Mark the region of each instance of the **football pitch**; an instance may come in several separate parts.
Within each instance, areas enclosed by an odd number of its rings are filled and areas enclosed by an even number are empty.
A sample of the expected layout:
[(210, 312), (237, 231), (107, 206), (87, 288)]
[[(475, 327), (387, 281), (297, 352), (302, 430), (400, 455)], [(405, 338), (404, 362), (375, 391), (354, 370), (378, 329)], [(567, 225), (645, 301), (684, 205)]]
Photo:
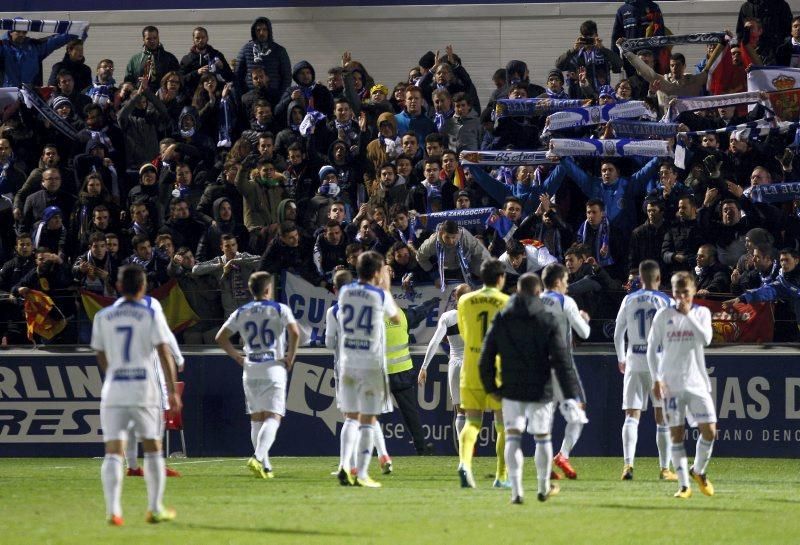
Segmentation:
[(243, 544), (269, 543), (336, 544), (373, 543), (382, 545), (427, 543), (488, 544), (523, 543), (562, 544), (739, 544), (796, 543), (800, 541), (800, 462), (794, 460), (712, 458), (708, 473), (716, 488), (715, 497), (704, 497), (695, 486), (693, 498), (682, 501), (671, 497), (678, 485), (658, 481), (654, 458), (638, 459), (634, 482), (620, 482), (621, 460), (608, 458), (572, 458), (580, 477), (574, 481), (560, 481), (562, 492), (545, 503), (536, 501), (534, 460), (526, 458), (525, 472), (526, 496), (524, 505), (509, 505), (510, 491), (491, 489), (495, 459), (482, 457), (475, 460), (476, 490), (460, 489), (453, 457), (396, 457), (394, 474), (385, 476), (376, 471), (377, 460), (372, 460), (373, 478), (384, 483), (382, 490), (342, 487), (330, 474), (338, 460), (331, 458), (273, 458), (274, 480), (258, 480), (244, 467), (245, 458), (170, 460), (170, 466), (183, 472), (182, 478), (169, 478), (164, 503), (178, 510), (176, 521), (153, 526), (145, 523), (145, 484), (143, 478), (125, 477), (123, 499), (125, 527), (110, 527), (105, 524), (99, 459), (53, 458), (3, 459), (0, 464), (0, 543), (12, 545), (79, 544)]

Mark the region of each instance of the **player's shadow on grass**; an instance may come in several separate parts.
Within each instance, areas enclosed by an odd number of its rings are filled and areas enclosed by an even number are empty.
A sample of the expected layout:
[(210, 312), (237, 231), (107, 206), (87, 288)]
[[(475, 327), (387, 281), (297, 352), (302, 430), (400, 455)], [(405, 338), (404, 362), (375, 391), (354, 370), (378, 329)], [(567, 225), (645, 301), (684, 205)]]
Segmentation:
[[(627, 510), (643, 510), (647, 511), (654, 510), (683, 510), (689, 505), (684, 502), (671, 506), (649, 506), (637, 505), (615, 504), (604, 504), (594, 505), (594, 507)], [(703, 511), (724, 512), (739, 512), (756, 513), (771, 512), (768, 510), (762, 509), (725, 508), (709, 506), (698, 506), (694, 502), (690, 508)]]
[(202, 524), (181, 524), (181, 526), (190, 529), (227, 532), (244, 532), (260, 534), (294, 535), (303, 536), (317, 536), (340, 537), (357, 537), (357, 534), (353, 534), (344, 532), (336, 532), (298, 529), (284, 528), (265, 526), (251, 528), (241, 527), (219, 526), (214, 526)]

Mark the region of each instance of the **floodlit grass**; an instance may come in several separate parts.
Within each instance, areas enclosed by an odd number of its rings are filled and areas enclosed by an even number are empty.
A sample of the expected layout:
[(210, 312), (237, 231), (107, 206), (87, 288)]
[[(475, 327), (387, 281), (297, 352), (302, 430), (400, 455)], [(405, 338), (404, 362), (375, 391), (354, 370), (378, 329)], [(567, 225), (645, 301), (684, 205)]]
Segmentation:
[(257, 481), (244, 467), (245, 459), (196, 459), (171, 461), (171, 466), (183, 472), (183, 477), (167, 479), (166, 504), (178, 509), (177, 521), (153, 526), (144, 523), (145, 487), (143, 478), (125, 478), (123, 500), (125, 527), (115, 528), (105, 525), (99, 460), (73, 459), (4, 459), (0, 461), (0, 544), (214, 544), (301, 543), (305, 544), (374, 543), (383, 545), (427, 543), (464, 545), (517, 543), (566, 544), (756, 544), (800, 542), (800, 464), (797, 460), (712, 459), (708, 473), (716, 488), (716, 497), (704, 497), (697, 489), (689, 501), (671, 498), (677, 484), (658, 482), (654, 459), (638, 459), (634, 482), (619, 482), (621, 460), (606, 458), (573, 458), (579, 477), (577, 481), (561, 481), (562, 493), (543, 504), (536, 501), (534, 461), (526, 458), (525, 477), (527, 492), (525, 505), (509, 505), (510, 491), (491, 489), (494, 459), (479, 458), (475, 466), (479, 489), (460, 490), (453, 458), (437, 457), (394, 459), (395, 474), (384, 478), (376, 469), (377, 460), (373, 460), (373, 477), (385, 484), (380, 490), (341, 487), (330, 474), (337, 462), (332, 458), (274, 458), (275, 480)]

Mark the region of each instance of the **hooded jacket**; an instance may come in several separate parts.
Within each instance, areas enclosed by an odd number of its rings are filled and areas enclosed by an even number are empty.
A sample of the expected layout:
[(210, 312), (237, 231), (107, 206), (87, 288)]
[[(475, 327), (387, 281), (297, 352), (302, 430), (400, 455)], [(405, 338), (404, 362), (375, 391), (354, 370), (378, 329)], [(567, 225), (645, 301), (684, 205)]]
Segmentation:
[[(259, 65), (263, 67), (269, 79), (269, 87), (282, 93), (291, 83), (291, 65), (287, 51), (274, 41), (273, 28), (270, 19), (263, 17), (257, 17), (251, 25), (251, 40), (242, 46), (237, 56), (235, 79), (240, 95), (252, 89), (251, 73), (254, 66)], [(266, 24), (270, 33), (267, 43), (258, 43), (255, 34), (255, 27), (261, 23)]]
[(267, 187), (250, 178), (249, 169), (242, 168), (235, 183), (244, 200), (244, 225), (251, 231), (257, 228), (265, 227), (277, 222), (277, 216), (278, 206), (285, 196), (285, 189), (280, 185)]
[(197, 215), (204, 223), (209, 224), (216, 219), (216, 215), (218, 206), (217, 201), (222, 197), (226, 198), (232, 207), (233, 217), (237, 222), (241, 224), (243, 220), (243, 204), (242, 197), (234, 183), (227, 183), (221, 176), (213, 183), (206, 186), (195, 211)]
[(213, 204), (213, 217), (216, 224), (208, 226), (197, 248), (197, 257), (199, 261), (206, 261), (216, 256), (221, 255), (221, 238), (223, 234), (231, 234), (236, 237), (239, 249), (243, 251), (248, 247), (249, 239), (249, 233), (243, 224), (239, 223), (234, 214), (229, 221), (222, 220), (220, 214), (220, 207), (224, 202), (228, 202), (233, 208), (233, 204), (228, 197), (223, 196), (215, 200)]
[(306, 109), (302, 101), (291, 101), (286, 109), (283, 113), (283, 117), (285, 118), (286, 128), (280, 131), (275, 137), (274, 144), (275, 152), (283, 157), (288, 157), (288, 147), (296, 142), (304, 143), (303, 138), (299, 132), (299, 127), (300, 123), (295, 124), (294, 129), (292, 126), (292, 111), (298, 109), (302, 111), (302, 117), (304, 118), (306, 114)]
[(67, 53), (65, 53), (63, 59), (53, 65), (48, 81), (48, 85), (55, 87), (57, 84), (57, 75), (62, 70), (67, 70), (72, 74), (74, 81), (74, 87), (77, 92), (81, 92), (92, 85), (92, 71), (90, 67), (85, 64), (85, 58), (78, 61), (72, 61)]
[(366, 156), (368, 160), (372, 162), (375, 168), (375, 172), (378, 173), (381, 165), (387, 162), (393, 161), (398, 155), (402, 153), (402, 148), (396, 141), (398, 137), (397, 132), (397, 122), (394, 115), (390, 112), (384, 112), (378, 116), (377, 125), (379, 127), (381, 123), (387, 122), (391, 124), (394, 136), (390, 145), (392, 148), (391, 153), (387, 153), (387, 147), (382, 141), (380, 137), (373, 140), (366, 145)]
[[(480, 378), (487, 393), (496, 393), (506, 399), (530, 402), (546, 402), (552, 399), (553, 392), (551, 376), (554, 370), (565, 399), (579, 399), (580, 388), (577, 376), (566, 341), (567, 336), (563, 324), (545, 310), (544, 304), (537, 296), (512, 295), (505, 307), (496, 316), (485, 338), (479, 362)], [(500, 387), (496, 380), (496, 358), (499, 354), (502, 360)], [(531, 331), (537, 331), (536, 335), (531, 335)]]
[(42, 84), (42, 61), (54, 51), (71, 41), (80, 38), (76, 35), (68, 34), (53, 35), (43, 40), (38, 40), (26, 37), (21, 45), (15, 45), (11, 40), (10, 32), (7, 32), (0, 44), (0, 65), (3, 69), (2, 87), (21, 87), (22, 83), (38, 86)]
[[(275, 110), (275, 114), (278, 118), (282, 118), (286, 111), (286, 108), (294, 101), (291, 96), (294, 91), (299, 90), (302, 92), (306, 110), (315, 110), (321, 112), (327, 117), (333, 116), (333, 98), (329, 90), (324, 86), (316, 82), (316, 75), (313, 66), (307, 61), (303, 60), (295, 64), (292, 69), (292, 78), (295, 84), (285, 89), (282, 97)], [(307, 86), (301, 85), (298, 79), (298, 73), (305, 68), (310, 69), (312, 76), (312, 83)]]

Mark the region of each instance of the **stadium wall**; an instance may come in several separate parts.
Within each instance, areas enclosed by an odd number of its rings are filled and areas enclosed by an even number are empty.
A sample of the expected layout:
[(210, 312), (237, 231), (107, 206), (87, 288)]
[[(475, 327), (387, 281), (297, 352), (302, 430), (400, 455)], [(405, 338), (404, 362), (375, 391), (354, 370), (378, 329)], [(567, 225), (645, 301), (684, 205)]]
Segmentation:
[[(410, 66), (428, 50), (443, 52), (448, 43), (452, 44), (472, 76), (484, 105), (493, 89), (491, 74), (512, 58), (528, 62), (533, 80), (542, 82), (557, 57), (573, 45), (580, 23), (587, 19), (595, 20), (606, 46), (611, 47), (610, 37), (614, 16), (621, 2), (553, 2), (500, 4), (496, 0), (456, 4), (450, 0), (432, 6), (398, 5), (385, 0), (315, 1), (306, 2), (235, 0), (224, 2), (217, 0), (144, 0), (135, 4), (137, 10), (90, 11), (107, 9), (108, 5), (92, 0), (78, 0), (70, 3), (72, 11), (60, 10), (44, 11), (64, 4), (55, 0), (12, 0), (4, 3), (1, 17), (57, 18), (90, 21), (92, 25), (86, 50), (87, 64), (94, 68), (100, 59), (109, 58), (115, 61), (117, 80), (122, 80), (128, 59), (141, 48), (141, 28), (149, 23), (159, 26), (163, 45), (180, 59), (191, 47), (191, 30), (199, 24), (209, 29), (210, 42), (230, 59), (234, 58), (242, 44), (250, 39), (250, 23), (256, 16), (269, 16), (273, 22), (276, 41), (286, 47), (293, 63), (306, 58), (316, 69), (317, 79), (324, 81), (327, 68), (340, 64), (341, 52), (348, 50), (365, 65), (375, 80), (391, 86), (407, 76)], [(660, 1), (667, 27), (676, 34), (734, 28), (741, 0), (707, 0), (703, 1)], [(685, 46), (676, 49), (684, 53), (690, 68), (704, 55), (704, 46)], [(321, 7), (234, 8), (234, 6), (261, 5), (316, 5)], [(52, 64), (61, 60), (62, 50), (50, 56), (45, 63), (45, 78), (49, 75)], [(800, 11), (800, 0), (788, 0), (794, 11)], [(153, 5), (164, 6), (159, 10), (141, 9)], [(341, 6), (347, 3), (360, 6)], [(188, 6), (194, 9), (175, 9)]]
[[(103, 451), (99, 420), (100, 374), (91, 353), (52, 353), (15, 350), (0, 353), (0, 457), (23, 456), (101, 456)], [(715, 456), (759, 457), (795, 457), (800, 443), (800, 375), (794, 349), (733, 348), (708, 350), (707, 361), (720, 421)], [(188, 456), (248, 456), (252, 451), (241, 383), (241, 370), (219, 350), (186, 354), (184, 412)], [(323, 350), (301, 350), (288, 384), (287, 413), (273, 450), (275, 455), (316, 456), (339, 454), (337, 434), (342, 420), (334, 401), (332, 357)], [(590, 420), (574, 453), (578, 456), (621, 456), (620, 431), (624, 416), (620, 408), (622, 380), (613, 353), (581, 349), (575, 357), (588, 395), (587, 412)], [(446, 388), (447, 359), (438, 355), (429, 368), (428, 383), (417, 395), (424, 428), (438, 455), (455, 455), (452, 414)], [(414, 453), (408, 431), (397, 411), (381, 418), (390, 452), (397, 455)], [(652, 416), (642, 417), (638, 451), (641, 456), (656, 456)], [(479, 443), (481, 454), (494, 454), (489, 425), (484, 427)], [(554, 434), (557, 443), (562, 434), (564, 420), (557, 416)], [(532, 452), (532, 440), (525, 441), (526, 451)], [(417, 369), (423, 355), (414, 355)]]

